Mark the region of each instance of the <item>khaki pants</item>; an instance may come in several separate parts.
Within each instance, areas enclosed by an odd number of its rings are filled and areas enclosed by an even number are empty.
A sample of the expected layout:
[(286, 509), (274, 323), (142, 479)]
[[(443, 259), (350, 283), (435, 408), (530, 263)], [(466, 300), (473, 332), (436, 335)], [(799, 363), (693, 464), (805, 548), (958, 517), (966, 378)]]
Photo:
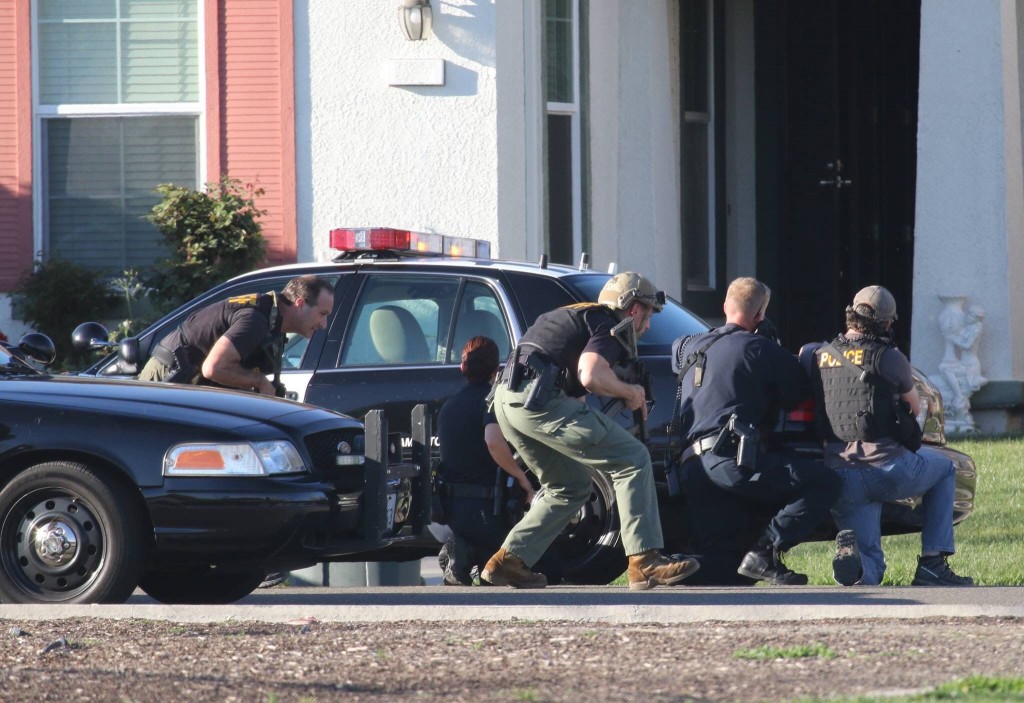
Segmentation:
[(147, 362), (145, 366), (138, 376), (138, 380), (144, 381), (161, 382), (165, 379), (169, 372), (169, 368), (152, 356)]
[(543, 409), (533, 412), (522, 407), (530, 385), (521, 390), (512, 392), (502, 385), (497, 390), (494, 411), (503, 433), (546, 489), (506, 538), (503, 546), (531, 566), (535, 564), (588, 498), (592, 489), (591, 469), (605, 473), (613, 483), (620, 520), (621, 537), (627, 556), (664, 546), (650, 456), (646, 447), (608, 417), (559, 391)]

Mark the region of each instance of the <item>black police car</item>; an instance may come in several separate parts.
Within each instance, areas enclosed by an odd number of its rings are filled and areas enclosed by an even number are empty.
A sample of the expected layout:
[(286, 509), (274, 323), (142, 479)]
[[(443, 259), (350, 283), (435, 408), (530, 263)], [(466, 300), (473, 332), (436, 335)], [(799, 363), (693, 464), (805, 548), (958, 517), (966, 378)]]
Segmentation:
[[(0, 344), (0, 601), (11, 603), (71, 603), (122, 602), (139, 586), (157, 600), (172, 603), (226, 603), (255, 590), (267, 572), (297, 568), (388, 545), (399, 529), (426, 516), (411, 513), (412, 497), (419, 485), (428, 485), (429, 465), (402, 464), (396, 451), (389, 467), (387, 439), (379, 413), (369, 415), (370, 426), (325, 409), (233, 391), (43, 374), (29, 361), (52, 362), (53, 346), (48, 338), (33, 333), (16, 346)], [(419, 444), (424, 445), (429, 427), (420, 422)]]
[[(154, 343), (170, 332), (195, 309), (236, 294), (279, 290), (290, 277), (313, 273), (335, 284), (335, 306), (327, 330), (307, 340), (298, 335), (287, 341), (282, 378), (290, 397), (358, 417), (375, 406), (384, 408), (393, 429), (407, 430), (410, 409), (424, 401), (432, 414), (464, 382), (459, 368), (461, 348), (470, 337), (483, 334), (497, 341), (503, 359), (527, 327), (543, 312), (572, 303), (595, 300), (610, 274), (564, 266), (491, 260), (486, 242), (387, 229), (331, 231), (332, 246), (342, 252), (331, 262), (277, 266), (242, 275), (213, 289), (163, 318), (142, 333), (127, 360), (112, 353), (85, 372), (101, 376), (129, 376), (138, 372)], [(686, 539), (682, 503), (667, 496), (663, 467), (668, 448), (667, 430), (677, 389), (670, 362), (671, 344), (676, 337), (708, 329), (707, 324), (670, 299), (638, 343), (639, 353), (654, 379), (656, 401), (650, 416), (650, 447), (659, 484), (662, 521), (669, 551), (683, 550)], [(559, 538), (569, 580), (579, 583), (606, 583), (624, 570), (614, 492), (604, 475), (596, 475), (592, 497)], [(817, 451), (804, 408), (781, 421), (779, 437), (809, 452)], [(957, 521), (971, 511), (974, 486), (974, 466), (969, 457), (944, 448), (958, 464), (959, 480)], [(887, 533), (921, 529), (912, 501), (886, 507)], [(364, 555), (366, 559), (402, 560), (422, 557), (437, 551), (437, 543), (431, 540)], [(929, 399), (930, 439), (942, 445), (940, 400), (922, 379), (922, 395)]]

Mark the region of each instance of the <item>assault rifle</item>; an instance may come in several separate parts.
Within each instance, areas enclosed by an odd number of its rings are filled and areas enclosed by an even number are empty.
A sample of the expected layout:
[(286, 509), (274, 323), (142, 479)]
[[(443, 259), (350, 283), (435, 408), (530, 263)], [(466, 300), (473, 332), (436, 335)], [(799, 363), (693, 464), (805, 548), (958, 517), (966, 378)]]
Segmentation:
[[(639, 358), (635, 330), (632, 317), (627, 317), (611, 329), (611, 334), (626, 350), (628, 358), (625, 364), (613, 366), (613, 370), (619, 379), (626, 383), (643, 386), (645, 396), (646, 409), (649, 413), (654, 401), (653, 379)], [(649, 431), (643, 407), (633, 411), (634, 426), (629, 429), (631, 433), (645, 443), (649, 441)], [(624, 399), (614, 398), (602, 407), (603, 412), (612, 416), (618, 415), (626, 407)]]

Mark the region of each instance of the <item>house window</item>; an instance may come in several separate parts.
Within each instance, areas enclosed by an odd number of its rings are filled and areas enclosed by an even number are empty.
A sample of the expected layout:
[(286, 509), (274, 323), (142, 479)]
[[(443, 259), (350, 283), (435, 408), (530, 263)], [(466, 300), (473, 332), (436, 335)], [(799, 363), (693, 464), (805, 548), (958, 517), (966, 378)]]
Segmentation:
[(159, 198), (152, 190), (164, 181), (195, 188), (200, 179), (198, 158), (202, 109), (200, 77), (200, 21), (198, 0), (39, 0), (34, 4), (36, 133), (38, 146), (40, 248), (49, 256), (67, 258), (109, 274), (150, 264), (166, 255), (159, 232), (144, 218)]
[(712, 0), (683, 0), (681, 7), (682, 100), (683, 104), (682, 153), (682, 210), (684, 273), (687, 290), (698, 291), (714, 290), (716, 286), (716, 247), (714, 129), (715, 125), (714, 102), (714, 61)]
[(546, 116), (548, 250), (552, 261), (571, 264), (578, 259), (582, 250), (581, 142), (579, 77), (579, 0), (544, 0), (544, 57)]

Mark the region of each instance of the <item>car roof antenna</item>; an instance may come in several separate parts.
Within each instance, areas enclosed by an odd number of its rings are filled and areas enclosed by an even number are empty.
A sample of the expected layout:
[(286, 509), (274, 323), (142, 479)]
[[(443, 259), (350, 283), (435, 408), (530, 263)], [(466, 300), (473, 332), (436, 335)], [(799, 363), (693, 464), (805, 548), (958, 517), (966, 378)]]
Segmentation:
[(608, 271), (609, 274), (614, 275), (617, 273), (617, 263), (613, 262), (609, 264)]
[(539, 268), (544, 269), (548, 269), (548, 255), (542, 253), (538, 264)]
[(582, 271), (588, 270), (590, 268), (589, 261), (589, 253), (583, 252), (580, 257), (579, 270)]

